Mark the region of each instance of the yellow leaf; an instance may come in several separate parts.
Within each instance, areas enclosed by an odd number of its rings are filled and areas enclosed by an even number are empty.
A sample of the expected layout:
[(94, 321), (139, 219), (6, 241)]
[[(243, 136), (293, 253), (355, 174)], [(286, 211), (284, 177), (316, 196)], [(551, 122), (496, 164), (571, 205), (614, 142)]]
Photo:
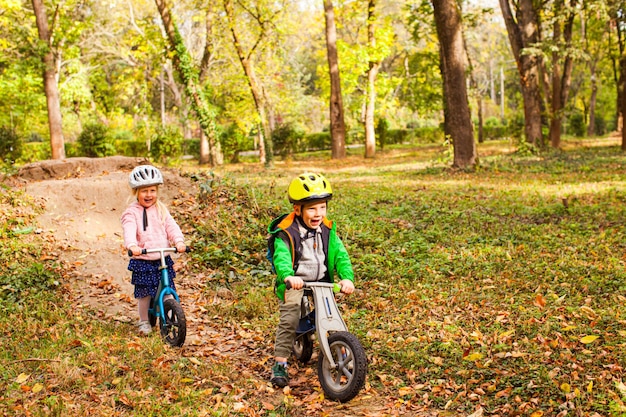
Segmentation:
[(561, 391), (562, 391), (567, 394), (568, 392), (569, 394), (571, 390), (571, 386), (567, 383), (562, 383), (560, 387)]
[(475, 352), (464, 357), (463, 360), (471, 361), (475, 361), (479, 360), (483, 358), (483, 356), (481, 353)]
[(193, 382), (193, 379), (191, 378), (185, 377), (187, 378), (181, 378), (180, 382), (181, 381), (183, 383), (189, 383)]
[(32, 387), (32, 391), (33, 393), (37, 393), (39, 392), (44, 388), (43, 384), (39, 383), (37, 383)]
[(587, 387), (587, 391), (588, 393), (592, 393), (593, 387), (593, 381), (590, 381)]
[(118, 378), (113, 379), (112, 382), (113, 385), (117, 385), (120, 384), (121, 380), (122, 379), (118, 377)]
[(599, 336), (595, 335), (589, 335), (580, 339), (580, 342), (584, 344), (589, 344), (595, 341)]
[(541, 417), (543, 416), (543, 412), (539, 410), (534, 412), (533, 412), (530, 417)]
[(25, 382), (30, 378), (30, 374), (21, 373), (16, 379), (15, 382), (19, 384), (23, 384)]
[(400, 387), (398, 391), (398, 395), (401, 396), (409, 395), (413, 394), (413, 389), (410, 387)]
[(570, 331), (576, 329), (576, 326), (570, 325), (571, 326), (567, 326), (561, 329), (564, 331)]

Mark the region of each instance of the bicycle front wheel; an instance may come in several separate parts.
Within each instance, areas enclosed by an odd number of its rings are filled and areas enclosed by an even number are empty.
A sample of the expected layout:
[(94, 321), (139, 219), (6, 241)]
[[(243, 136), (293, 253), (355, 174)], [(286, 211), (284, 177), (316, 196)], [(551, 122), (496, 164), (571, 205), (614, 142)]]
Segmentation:
[(184, 344), (186, 336), (186, 319), (182, 308), (178, 301), (172, 298), (163, 301), (165, 322), (160, 318), (160, 327), (161, 335), (168, 344), (174, 347), (179, 347)]
[(348, 332), (342, 331), (331, 334), (328, 339), (330, 350), (336, 365), (334, 368), (330, 366), (329, 360), (322, 354), (318, 360), (318, 375), (320, 383), (327, 398), (341, 402), (345, 402), (350, 400), (355, 397), (364, 386), (367, 372), (367, 360), (365, 352), (357, 337)]

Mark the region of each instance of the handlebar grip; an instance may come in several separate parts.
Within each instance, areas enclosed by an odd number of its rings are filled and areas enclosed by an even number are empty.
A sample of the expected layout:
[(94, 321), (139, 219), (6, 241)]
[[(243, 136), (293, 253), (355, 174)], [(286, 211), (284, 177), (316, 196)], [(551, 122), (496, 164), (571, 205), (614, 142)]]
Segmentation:
[(289, 281), (285, 281), (285, 285), (287, 290), (290, 290), (291, 288), (291, 282)]

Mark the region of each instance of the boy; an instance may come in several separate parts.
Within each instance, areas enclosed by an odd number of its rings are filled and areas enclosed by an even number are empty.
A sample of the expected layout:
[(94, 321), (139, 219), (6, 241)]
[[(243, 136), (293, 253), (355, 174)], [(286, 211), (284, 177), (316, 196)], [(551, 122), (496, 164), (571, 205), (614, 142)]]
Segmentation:
[[(303, 173), (292, 180), (288, 189), (288, 197), (293, 206), (293, 212), (277, 219), (269, 225), (269, 232), (275, 235), (273, 261), (277, 276), (275, 284), (275, 292), (279, 299), (280, 318), (277, 328), (274, 354), (275, 362), (272, 368), (271, 382), (278, 387), (288, 386), (287, 360), (291, 353), (296, 330), (299, 320), (304, 281), (314, 281), (333, 282), (333, 274), (338, 273), (342, 293), (351, 294), (354, 290), (354, 275), (348, 254), (342, 242), (337, 235), (335, 223), (326, 218), (327, 203), (332, 197), (332, 190), (330, 184), (322, 175), (313, 173)], [(290, 283), (291, 288), (286, 290), (286, 282)]]

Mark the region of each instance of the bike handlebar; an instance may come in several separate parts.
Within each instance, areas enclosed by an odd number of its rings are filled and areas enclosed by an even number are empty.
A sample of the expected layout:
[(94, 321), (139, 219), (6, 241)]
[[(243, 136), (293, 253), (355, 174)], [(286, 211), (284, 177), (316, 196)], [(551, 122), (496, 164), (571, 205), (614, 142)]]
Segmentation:
[[(148, 249), (144, 248), (141, 250), (141, 254), (144, 255), (149, 253), (153, 253), (157, 252), (159, 253), (164, 252), (162, 253), (169, 252), (178, 253), (178, 251), (176, 247), (169, 247), (167, 248), (160, 248)], [(185, 252), (191, 252), (191, 248), (187, 245), (186, 248)], [(128, 256), (133, 256), (132, 250), (128, 249)]]
[[(319, 287), (332, 287), (334, 291), (335, 292), (339, 292), (341, 289), (341, 285), (338, 283), (331, 283), (316, 281), (311, 282), (303, 281), (303, 288), (318, 286)], [(291, 282), (289, 281), (285, 281), (285, 285), (287, 290), (291, 289)]]

